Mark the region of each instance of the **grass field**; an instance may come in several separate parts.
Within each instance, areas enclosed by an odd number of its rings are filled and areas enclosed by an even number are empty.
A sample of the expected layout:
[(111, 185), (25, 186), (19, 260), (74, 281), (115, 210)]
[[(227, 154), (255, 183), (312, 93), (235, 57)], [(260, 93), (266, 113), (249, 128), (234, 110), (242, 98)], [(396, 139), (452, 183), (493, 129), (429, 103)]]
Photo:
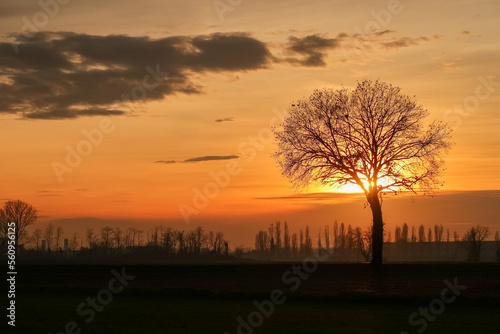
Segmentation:
[[(500, 266), (492, 264), (387, 264), (381, 272), (375, 272), (366, 264), (320, 264), (316, 269), (312, 266), (304, 268), (301, 263), (272, 263), (266, 264), (160, 265), (19, 265), (16, 292), (17, 316), (16, 333), (80, 333), (74, 330), (65, 331), (65, 325), (73, 320), (83, 333), (237, 333), (238, 316), (250, 325), (240, 329), (240, 333), (398, 333), (403, 331), (414, 333), (423, 328), (422, 320), (412, 327), (409, 322), (410, 315), (440, 298), (442, 290), (447, 287), (445, 280), (454, 283), (455, 276), (460, 286), (466, 286), (455, 300), (445, 305), (432, 320), (426, 321), (425, 333), (500, 333)], [(88, 324), (89, 312), (84, 316), (78, 314), (77, 306), (89, 298), (104, 297), (110, 281), (114, 276), (111, 271), (121, 272), (123, 267), (127, 275), (135, 276), (121, 292), (112, 294), (112, 299)], [(270, 299), (271, 292), (277, 289), (284, 293), (279, 299), (281, 304), (272, 304), (273, 312), (269, 312), (271, 301), (263, 303), (269, 307), (262, 313), (254, 304)], [(426, 318), (418, 315), (414, 320)], [(253, 321), (247, 318), (253, 313)]]

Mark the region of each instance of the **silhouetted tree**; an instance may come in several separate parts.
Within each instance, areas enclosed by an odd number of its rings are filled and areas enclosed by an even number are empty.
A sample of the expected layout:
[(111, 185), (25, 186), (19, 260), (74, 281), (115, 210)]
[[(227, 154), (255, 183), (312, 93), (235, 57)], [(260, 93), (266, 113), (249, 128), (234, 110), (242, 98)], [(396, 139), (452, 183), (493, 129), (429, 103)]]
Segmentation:
[(323, 249), (321, 235), (321, 228), (319, 229), (318, 240), (318, 250), (319, 250)]
[(383, 239), (384, 233), (381, 202), (381, 196), (384, 191), (409, 190), (432, 190), (437, 186), (442, 164), (441, 156), (450, 145), (450, 129), (442, 123), (433, 122), (426, 131), (422, 123), (428, 112), (411, 97), (402, 94), (400, 89), (379, 81), (366, 80), (359, 83), (355, 90), (342, 89), (336, 90), (329, 89), (317, 90), (307, 99), (301, 100), (290, 107), (282, 129), (275, 132), (279, 148), (275, 155), (282, 169), (283, 175), (291, 179), (297, 187), (306, 186), (313, 182), (328, 186), (340, 186), (348, 184), (356, 184), (362, 189), (371, 208), (373, 220), (373, 250), (372, 263), (379, 266), (382, 262)]
[(401, 241), (402, 236), (402, 232), (401, 227), (397, 226), (396, 225), (395, 232), (395, 242), (397, 242)]
[(302, 228), (300, 231), (300, 239), (299, 250), (300, 256), (304, 256), (305, 251), (304, 240), (304, 234)]
[(86, 240), (89, 246), (89, 249), (94, 249), (97, 245), (97, 236), (96, 236), (94, 231), (92, 228), (88, 228), (86, 231)]
[(339, 233), (339, 237), (338, 235), (339, 241), (339, 248), (343, 250), (344, 249), (346, 248), (346, 242), (347, 244), (346, 236), (346, 232), (344, 223), (343, 222), (340, 224)]
[(35, 244), (35, 247), (38, 252), (39, 250), (40, 244), (42, 237), (42, 230), (38, 229), (35, 229), (32, 236), (32, 239)]
[(354, 231), (355, 237), (356, 247), (366, 262), (370, 261), (371, 251), (372, 253), (372, 227), (370, 226), (367, 231), (363, 232), (361, 228), (360, 227), (356, 227)]
[(46, 241), (47, 249), (48, 252), (50, 252), (52, 248), (52, 244), (54, 239), (54, 226), (51, 222), (46, 228), (44, 231), (44, 235), (43, 236)]
[(325, 247), (328, 252), (330, 252), (330, 232), (329, 227), (330, 226), (326, 225), (324, 230), (325, 238)]
[(287, 222), (285, 220), (284, 227), (284, 253), (285, 257), (290, 257), (291, 253), (291, 245), (290, 234)]
[(489, 234), (489, 230), (487, 227), (483, 227), (479, 225), (470, 228), (465, 234), (463, 238), (464, 247), (469, 251), (468, 261), (476, 262), (480, 262), (480, 255), (482, 244), (482, 242), (486, 239)]
[[(164, 231), (162, 236), (163, 240), (163, 246), (167, 254), (171, 254), (174, 253), (175, 249), (175, 232), (172, 227), (167, 227)], [(214, 231), (210, 231), (209, 236), (209, 238), (213, 236), (212, 241), (215, 237)]]
[(73, 253), (74, 255), (76, 251), (79, 247), (78, 237), (79, 237), (78, 233), (75, 232), (72, 237), (69, 241), (69, 249), (73, 251)]
[(261, 229), (256, 236), (255, 244), (255, 248), (258, 252), (262, 253), (266, 253), (269, 249), (269, 243), (267, 231), (262, 231)]
[(64, 231), (62, 227), (60, 226), (58, 227), (57, 228), (55, 233), (56, 249), (57, 250), (61, 250), (61, 246), (60, 248), (62, 238), (63, 238)]
[(0, 209), (0, 224), (2, 236), (7, 236), (9, 231), (9, 224), (13, 222), (15, 227), (14, 234), (14, 238), (16, 246), (20, 245), (20, 243), (27, 235), (27, 227), (33, 224), (37, 218), (37, 210), (31, 205), (20, 200), (16, 200), (14, 201), (7, 201), (2, 209)]
[(281, 222), (279, 221), (277, 221), (275, 227), (275, 233), (276, 239), (275, 243), (276, 251), (276, 256), (280, 256), (281, 254), (282, 243), (281, 236)]
[(417, 241), (417, 237), (416, 233), (415, 226), (412, 226), (411, 237), (411, 242), (414, 243)]
[(305, 239), (304, 243), (305, 253), (304, 255), (306, 256), (310, 256), (312, 253), (312, 239), (311, 239), (309, 226), (306, 226), (305, 233)]
[(113, 228), (109, 227), (111, 226), (106, 226), (102, 228), (101, 229), (101, 238), (102, 246), (104, 249), (108, 249), (112, 247), (112, 236)]
[(420, 225), (418, 233), (418, 241), (421, 242), (425, 242), (425, 229), (424, 225)]
[(116, 246), (118, 250), (120, 250), (122, 246), (122, 234), (123, 234), (120, 228), (118, 227), (116, 227), (113, 231), (113, 237), (114, 243)]
[(338, 227), (338, 223), (336, 219), (334, 222), (333, 228), (334, 240), (334, 247), (335, 249), (339, 248), (340, 245), (339, 240)]
[(298, 245), (297, 234), (295, 233), (293, 233), (292, 238), (292, 257), (294, 258), (298, 257), (299, 246)]
[(402, 229), (401, 233), (401, 237), (402, 241), (406, 243), (407, 241), (408, 243), (408, 234), (409, 232), (407, 223), (404, 223)]
[(272, 224), (270, 224), (270, 226), (268, 230), (269, 231), (270, 243), (270, 255), (272, 258), (275, 254), (276, 248), (274, 234), (274, 225)]
[(434, 225), (434, 236), (435, 242), (437, 242), (439, 243), (443, 241), (443, 235), (444, 229), (443, 225), (436, 225), (438, 224)]

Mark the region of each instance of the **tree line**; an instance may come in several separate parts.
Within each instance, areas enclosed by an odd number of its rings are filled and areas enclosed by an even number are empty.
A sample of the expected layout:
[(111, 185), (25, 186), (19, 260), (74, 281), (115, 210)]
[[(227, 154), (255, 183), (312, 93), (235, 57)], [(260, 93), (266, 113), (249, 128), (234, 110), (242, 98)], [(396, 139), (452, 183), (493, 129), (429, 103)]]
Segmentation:
[[(114, 254), (141, 250), (156, 251), (170, 256), (213, 255), (227, 255), (229, 251), (229, 243), (222, 232), (206, 231), (199, 226), (190, 231), (178, 230), (171, 227), (155, 226), (145, 231), (134, 228), (122, 229), (118, 227), (105, 226), (99, 229), (87, 228), (83, 238), (76, 232), (68, 239), (67, 250), (75, 252), (79, 250), (92, 253), (105, 253)], [(28, 239), (28, 244), (34, 251), (59, 252), (63, 251), (64, 230), (61, 226), (56, 227), (51, 223), (43, 230), (36, 228)]]
[[(301, 228), (298, 233), (291, 233), (287, 221), (282, 225), (280, 221), (270, 225), (267, 230), (260, 230), (255, 237), (254, 251), (262, 258), (274, 258), (279, 259), (311, 257), (313, 249), (330, 252), (333, 258), (355, 252), (367, 262), (370, 261), (372, 253), (372, 226), (363, 229), (358, 226), (347, 225), (342, 222), (340, 224), (335, 220), (332, 227), (327, 225), (319, 229), (317, 236), (313, 242), (309, 226)], [(468, 251), (468, 261), (479, 261), (482, 244), (490, 234), (488, 228), (479, 225), (471, 227), (461, 237), (457, 231), (450, 232), (449, 227), (445, 230), (442, 224), (436, 224), (432, 227), (427, 228), (422, 224), (417, 227), (413, 226), (410, 228), (406, 222), (401, 225), (396, 225), (394, 232), (387, 230), (384, 235), (384, 242), (399, 245), (403, 245), (407, 243), (430, 243), (455, 242)], [(500, 261), (500, 234), (497, 230), (495, 234), (497, 260)]]

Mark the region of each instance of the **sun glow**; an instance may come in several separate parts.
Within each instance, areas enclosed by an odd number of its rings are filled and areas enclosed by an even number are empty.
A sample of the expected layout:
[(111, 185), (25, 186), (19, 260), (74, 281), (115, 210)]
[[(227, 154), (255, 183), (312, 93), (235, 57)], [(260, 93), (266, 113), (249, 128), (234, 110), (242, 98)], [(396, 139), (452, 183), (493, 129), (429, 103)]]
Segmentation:
[[(363, 191), (361, 187), (357, 184), (352, 183), (348, 183), (348, 184), (339, 187), (335, 187), (332, 189), (336, 192), (349, 193), (363, 193)], [(387, 186), (394, 182), (391, 179), (387, 178), (382, 178), (378, 180), (377, 185)], [(366, 180), (362, 180), (363, 186), (367, 189), (369, 189), (370, 183)], [(396, 190), (391, 187), (389, 190)]]

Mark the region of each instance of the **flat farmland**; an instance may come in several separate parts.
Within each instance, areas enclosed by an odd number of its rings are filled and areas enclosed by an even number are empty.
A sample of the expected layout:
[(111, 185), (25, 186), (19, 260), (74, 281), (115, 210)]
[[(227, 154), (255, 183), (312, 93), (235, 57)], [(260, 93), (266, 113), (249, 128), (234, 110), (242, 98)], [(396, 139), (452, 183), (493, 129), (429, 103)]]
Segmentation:
[(376, 271), (366, 264), (312, 263), (282, 263), (182, 264), (143, 265), (120, 263), (112, 265), (19, 265), (16, 290), (17, 319), (16, 333), (271, 333), (416, 333), (420, 330), (429, 333), (500, 333), (500, 266), (496, 264), (403, 264), (386, 264), (382, 270)]

